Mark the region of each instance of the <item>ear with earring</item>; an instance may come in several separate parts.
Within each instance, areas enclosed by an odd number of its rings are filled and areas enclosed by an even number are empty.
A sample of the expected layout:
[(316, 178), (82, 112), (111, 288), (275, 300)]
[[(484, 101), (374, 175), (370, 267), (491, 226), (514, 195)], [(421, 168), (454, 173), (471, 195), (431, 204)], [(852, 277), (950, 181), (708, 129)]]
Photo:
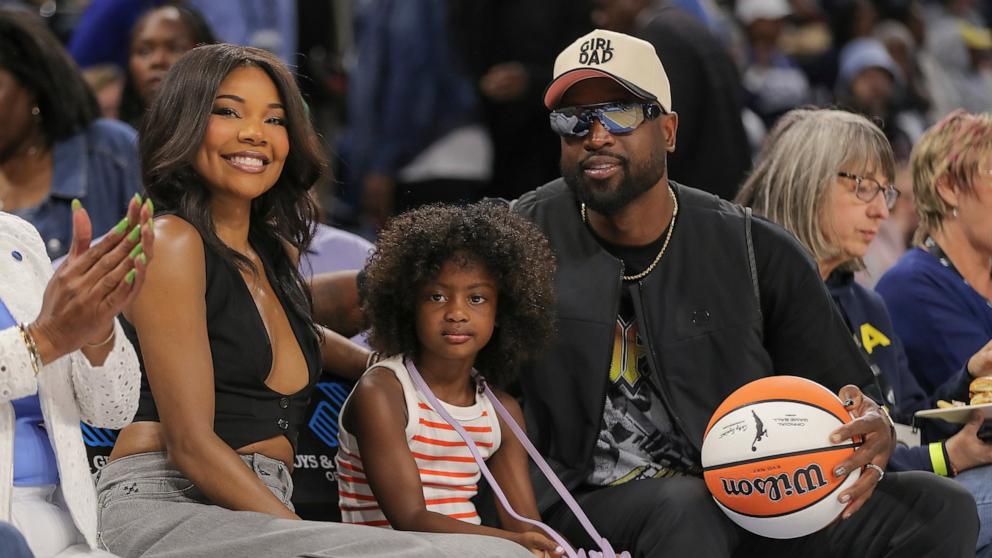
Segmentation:
[[(42, 121), (41, 114), (41, 108), (37, 105), (33, 105), (30, 112), (35, 123), (40, 125)], [(39, 151), (38, 146), (34, 146), (29, 147), (27, 151), (28, 155), (34, 157)]]

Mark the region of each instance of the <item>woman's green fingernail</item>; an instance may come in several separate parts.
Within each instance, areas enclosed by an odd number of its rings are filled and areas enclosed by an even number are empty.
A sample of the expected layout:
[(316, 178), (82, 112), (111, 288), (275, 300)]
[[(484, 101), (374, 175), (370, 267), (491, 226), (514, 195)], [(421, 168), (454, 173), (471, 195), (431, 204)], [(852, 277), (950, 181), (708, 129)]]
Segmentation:
[(129, 258), (134, 259), (140, 255), (143, 254), (143, 247), (141, 243), (137, 244), (132, 250), (129, 255)]
[(142, 265), (147, 265), (147, 259), (146, 254), (142, 253), (137, 257), (136, 261), (140, 261)]
[(132, 242), (136, 242), (139, 238), (141, 233), (141, 224), (132, 229), (128, 236), (128, 240)]
[(138, 203), (139, 207), (142, 202), (143, 201), (141, 195), (137, 193), (134, 194), (134, 200)]
[(137, 270), (135, 269), (131, 269), (126, 275), (124, 279), (126, 283), (130, 285), (134, 282), (136, 276)]
[(82, 208), (82, 205), (79, 199), (73, 199), (71, 203), (71, 211), (75, 211)]
[(154, 206), (152, 201), (150, 197), (145, 200), (145, 204), (148, 209), (149, 213), (149, 215), (153, 214), (154, 210)]
[(148, 220), (147, 223), (148, 227), (152, 228), (154, 231), (154, 223), (153, 216), (150, 215)]
[(124, 234), (128, 227), (129, 221), (128, 217), (125, 217), (114, 227), (113, 232), (117, 234)]

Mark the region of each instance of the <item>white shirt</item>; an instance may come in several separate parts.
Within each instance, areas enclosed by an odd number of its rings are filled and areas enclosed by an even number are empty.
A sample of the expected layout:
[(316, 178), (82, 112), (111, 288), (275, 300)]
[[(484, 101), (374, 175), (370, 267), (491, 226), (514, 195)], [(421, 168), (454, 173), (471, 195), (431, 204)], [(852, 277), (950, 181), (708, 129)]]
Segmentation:
[[(78, 351), (62, 357), (45, 366), (35, 375), (28, 351), (17, 328), (11, 327), (0, 331), (0, 521), (10, 521), (13, 478), (13, 449), (15, 417), (11, 401), (38, 393), (45, 423), (58, 466), (61, 486), (68, 510), (75, 525), (91, 548), (96, 549), (97, 521), (96, 496), (79, 425), (81, 419), (94, 426), (118, 429), (129, 423), (137, 409), (140, 384), (140, 373), (137, 357), (116, 320), (114, 345), (103, 366), (95, 367)], [(32, 322), (40, 312), (44, 290), (52, 274), (52, 267), (40, 235), (28, 222), (0, 211), (0, 297), (17, 322)]]

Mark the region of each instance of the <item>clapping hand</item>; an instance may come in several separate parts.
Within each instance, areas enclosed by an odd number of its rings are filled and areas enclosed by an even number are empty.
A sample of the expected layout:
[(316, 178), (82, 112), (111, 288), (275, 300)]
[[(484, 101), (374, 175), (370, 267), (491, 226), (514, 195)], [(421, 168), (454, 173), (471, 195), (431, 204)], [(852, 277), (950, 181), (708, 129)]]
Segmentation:
[(94, 347), (106, 344), (113, 338), (114, 319), (135, 297), (143, 282), (146, 268), (153, 255), (154, 235), (152, 217), (153, 207), (150, 200), (144, 203), (137, 194), (129, 203), (127, 216), (92, 247), (92, 226), (86, 210), (74, 199), (72, 213), (73, 237), (67, 259), (52, 276), (45, 290), (41, 310), (36, 320), (27, 327), (36, 344), (43, 365), (87, 345)]

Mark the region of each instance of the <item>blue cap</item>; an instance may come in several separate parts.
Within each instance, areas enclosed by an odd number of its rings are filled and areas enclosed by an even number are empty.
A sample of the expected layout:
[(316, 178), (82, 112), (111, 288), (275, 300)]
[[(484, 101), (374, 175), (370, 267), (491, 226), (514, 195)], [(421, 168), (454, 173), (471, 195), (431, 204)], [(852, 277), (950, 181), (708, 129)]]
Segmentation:
[(889, 73), (898, 86), (904, 83), (904, 77), (901, 70), (897, 65), (885, 47), (879, 40), (872, 38), (861, 38), (850, 42), (841, 50), (839, 61), (838, 83), (846, 87), (863, 71), (872, 68), (880, 68)]

